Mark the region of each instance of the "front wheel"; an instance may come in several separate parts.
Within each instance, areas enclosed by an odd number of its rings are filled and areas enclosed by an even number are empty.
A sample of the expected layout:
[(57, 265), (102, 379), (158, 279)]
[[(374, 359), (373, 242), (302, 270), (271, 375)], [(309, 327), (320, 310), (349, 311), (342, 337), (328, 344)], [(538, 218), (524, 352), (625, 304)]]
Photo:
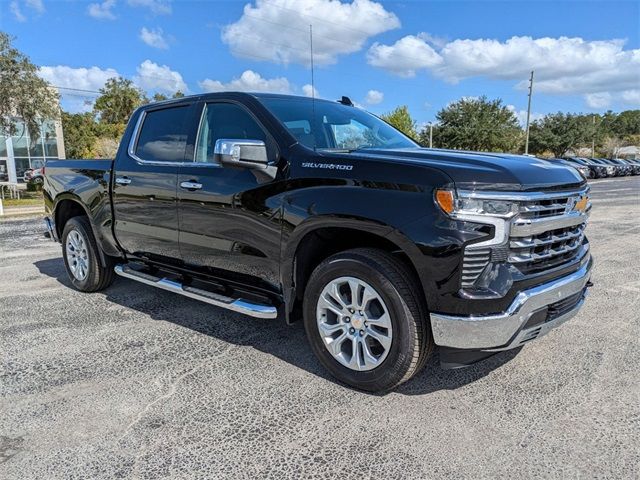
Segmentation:
[(323, 365), (338, 379), (356, 388), (369, 391), (385, 391), (393, 388), (409, 379), (422, 368), (433, 347), (430, 329), (426, 321), (426, 309), (414, 275), (404, 264), (389, 253), (376, 249), (362, 248), (339, 253), (324, 260), (313, 272), (307, 285), (304, 302), (304, 321), (306, 333), (313, 351)]
[(100, 260), (98, 248), (89, 222), (86, 217), (81, 216), (72, 218), (65, 224), (62, 237), (63, 257), (67, 273), (73, 285), (79, 290), (85, 292), (92, 292), (104, 289), (112, 283), (115, 276), (113, 259), (105, 256), (106, 265), (103, 266)]

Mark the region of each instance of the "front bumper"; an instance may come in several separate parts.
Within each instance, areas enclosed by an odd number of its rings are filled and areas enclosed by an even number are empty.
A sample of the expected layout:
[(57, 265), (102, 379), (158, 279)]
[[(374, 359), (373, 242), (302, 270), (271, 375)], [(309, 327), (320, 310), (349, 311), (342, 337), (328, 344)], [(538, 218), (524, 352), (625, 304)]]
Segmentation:
[(435, 343), (440, 346), (458, 349), (479, 350), (486, 352), (494, 352), (518, 347), (529, 341), (542, 336), (576, 315), (584, 302), (591, 272), (593, 261), (591, 258), (583, 267), (571, 274), (521, 292), (515, 298), (507, 310), (497, 314), (482, 316), (453, 316), (436, 313), (431, 313), (431, 323)]

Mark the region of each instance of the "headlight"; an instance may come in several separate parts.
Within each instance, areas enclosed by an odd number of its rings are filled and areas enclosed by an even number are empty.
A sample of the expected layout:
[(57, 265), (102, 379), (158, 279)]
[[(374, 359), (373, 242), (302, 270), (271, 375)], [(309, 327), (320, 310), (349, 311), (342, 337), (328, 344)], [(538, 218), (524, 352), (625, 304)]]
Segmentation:
[(485, 215), (495, 217), (509, 217), (517, 213), (519, 208), (516, 202), (508, 200), (484, 199), (471, 197), (457, 196), (453, 190), (437, 190), (435, 197), (436, 202), (444, 212), (453, 217), (461, 215)]

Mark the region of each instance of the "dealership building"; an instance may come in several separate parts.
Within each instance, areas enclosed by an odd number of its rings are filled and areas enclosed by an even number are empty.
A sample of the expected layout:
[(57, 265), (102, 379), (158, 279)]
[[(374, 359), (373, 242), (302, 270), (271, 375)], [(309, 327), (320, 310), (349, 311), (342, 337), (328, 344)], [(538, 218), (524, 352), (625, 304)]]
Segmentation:
[(17, 130), (15, 135), (6, 137), (0, 134), (0, 181), (14, 183), (21, 182), (26, 170), (42, 167), (47, 159), (65, 158), (62, 126), (60, 121), (45, 121), (41, 123), (40, 130), (36, 135), (30, 136), (25, 123), (17, 119), (16, 124)]

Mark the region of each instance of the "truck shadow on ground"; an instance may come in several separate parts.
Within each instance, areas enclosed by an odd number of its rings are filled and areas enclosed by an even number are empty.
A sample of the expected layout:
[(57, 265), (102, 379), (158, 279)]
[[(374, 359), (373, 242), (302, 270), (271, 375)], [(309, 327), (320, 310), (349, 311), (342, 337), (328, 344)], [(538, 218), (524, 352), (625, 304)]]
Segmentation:
[[(338, 383), (316, 360), (309, 347), (301, 320), (289, 327), (283, 320), (264, 320), (254, 319), (171, 293), (166, 292), (119, 277), (114, 284), (104, 291), (92, 295), (104, 295), (108, 301), (147, 315), (154, 320), (169, 322), (238, 346), (248, 346), (278, 358), (328, 381)], [(456, 370), (444, 370), (440, 368), (437, 351), (428, 361), (424, 369), (410, 381), (397, 388), (395, 392), (407, 395), (423, 395), (442, 390), (453, 390), (476, 381), (513, 359), (520, 349), (500, 353), (467, 368)], [(61, 257), (34, 262), (41, 273), (54, 278), (65, 287), (74, 288), (68, 278)]]

